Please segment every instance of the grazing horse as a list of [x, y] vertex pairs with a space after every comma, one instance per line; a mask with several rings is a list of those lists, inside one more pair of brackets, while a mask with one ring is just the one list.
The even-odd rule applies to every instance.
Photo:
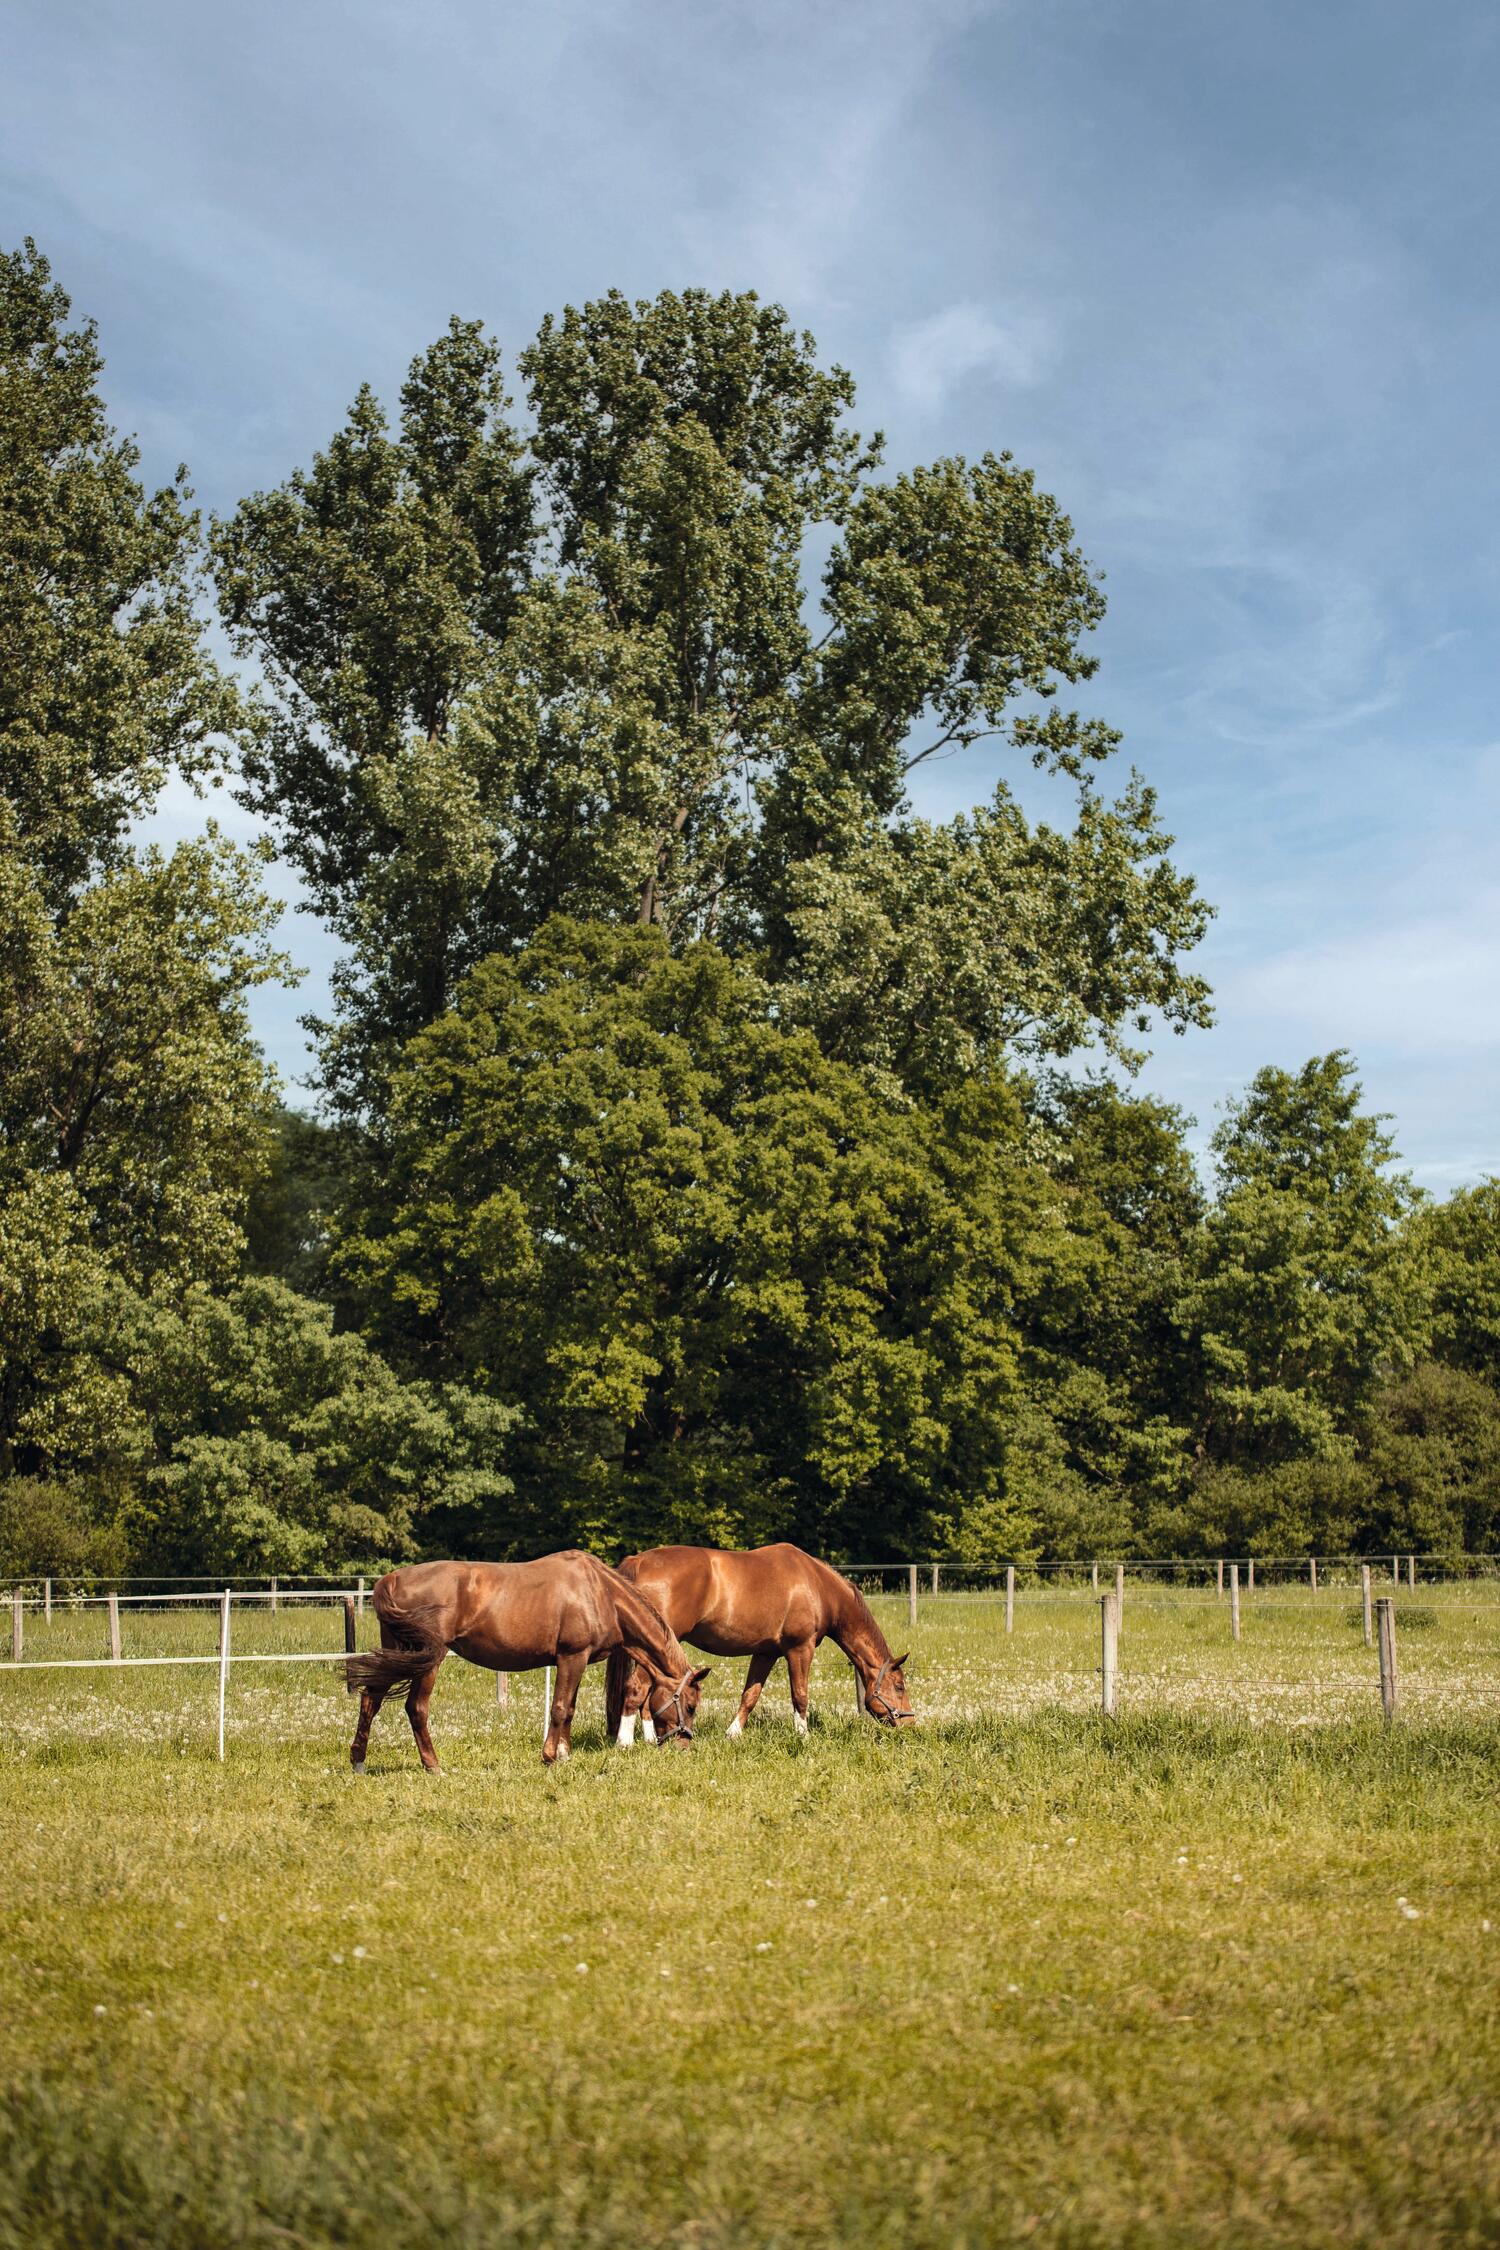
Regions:
[[[739, 1736], [778, 1657], [786, 1656], [796, 1731], [807, 1734], [809, 1668], [818, 1643], [830, 1636], [848, 1657], [860, 1681], [862, 1706], [876, 1720], [892, 1727], [915, 1718], [904, 1680], [905, 1657], [895, 1658], [862, 1594], [831, 1567], [790, 1544], [780, 1543], [745, 1552], [672, 1545], [625, 1557], [618, 1569], [648, 1596], [678, 1636], [715, 1655], [750, 1655], [751, 1661], [738, 1711], [727, 1732], [731, 1739]], [[608, 1729], [624, 1746], [632, 1742], [638, 1711], [649, 1739], [653, 1726], [648, 1675], [633, 1666], [624, 1647], [611, 1654], [607, 1676]]]
[[350, 1759], [355, 1773], [363, 1773], [371, 1724], [386, 1696], [409, 1686], [408, 1714], [422, 1763], [429, 1772], [440, 1770], [426, 1718], [437, 1670], [450, 1650], [489, 1670], [524, 1670], [556, 1665], [555, 1687], [542, 1754], [547, 1765], [568, 1756], [577, 1691], [589, 1663], [614, 1651], [626, 1657], [644, 1683], [644, 1705], [668, 1742], [690, 1742], [706, 1667], [694, 1667], [648, 1596], [600, 1559], [572, 1549], [519, 1565], [439, 1561], [395, 1570], [376, 1583], [372, 1598], [381, 1633], [381, 1650], [346, 1659], [347, 1684], [362, 1695]]

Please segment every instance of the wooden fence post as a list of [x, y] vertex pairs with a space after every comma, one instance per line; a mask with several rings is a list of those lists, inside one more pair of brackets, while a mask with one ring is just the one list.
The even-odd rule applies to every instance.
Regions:
[[1239, 1566], [1237, 1562], [1230, 1565], [1230, 1617], [1232, 1638], [1237, 1642], [1240, 1638], [1240, 1579]]
[[121, 1661], [121, 1639], [118, 1594], [112, 1591], [108, 1597], [108, 1620], [109, 1628], [110, 1660], [117, 1663]]
[[1015, 1574], [1014, 1566], [1007, 1566], [1006, 1573], [1005, 1604], [1005, 1628], [1008, 1634], [1013, 1631], [1014, 1618]]
[[52, 1592], [53, 1582], [50, 1576], [44, 1579], [44, 1622], [50, 1627], [52, 1619]]
[[1099, 1568], [1098, 1561], [1094, 1560], [1091, 1567], [1091, 1580], [1093, 1592], [1097, 1595], [1099, 1588]]
[[1382, 1709], [1386, 1720], [1390, 1721], [1397, 1712], [1399, 1699], [1393, 1598], [1383, 1595], [1376, 1603]]
[[508, 1711], [510, 1698], [509, 1691], [509, 1672], [497, 1669], [496, 1678], [496, 1706], [502, 1711]]
[[278, 1613], [278, 1581], [277, 1576], [272, 1574], [269, 1583], [270, 1595], [269, 1606], [271, 1614], [274, 1615]]
[[939, 1590], [939, 1582], [940, 1564], [934, 1563], [931, 1569], [931, 1591], [935, 1596]]
[[357, 1603], [358, 1611], [362, 1616], [365, 1604], [366, 1581], [362, 1574], [358, 1580]]
[[1125, 1586], [1125, 1567], [1123, 1563], [1116, 1563], [1115, 1574], [1116, 1629], [1117, 1634], [1122, 1623]]
[[1223, 1599], [1224, 1591], [1224, 1573], [1225, 1567], [1223, 1558], [1218, 1558], [1216, 1568], [1216, 1592], [1219, 1599]]
[[1391, 1557], [1391, 1576], [1393, 1585], [1399, 1587], [1400, 1581], [1400, 1559], [1394, 1553]]
[[1252, 1556], [1248, 1561], [1248, 1591], [1252, 1594], [1255, 1590], [1256, 1581], [1255, 1574], [1255, 1561]]
[[22, 1661], [24, 1640], [24, 1608], [23, 1595], [19, 1590], [13, 1593], [12, 1620], [12, 1661], [18, 1664]]
[[1116, 1700], [1119, 1613], [1117, 1596], [1107, 1592], [1100, 1598], [1101, 1628], [1101, 1706], [1104, 1717], [1114, 1717]]
[[1361, 1596], [1363, 1637], [1364, 1645], [1368, 1648], [1373, 1642], [1371, 1569], [1367, 1562], [1361, 1565]]
[[1409, 1554], [1407, 1561], [1407, 1578], [1409, 1590], [1415, 1591], [1416, 1585], [1416, 1558], [1414, 1554]]
[[1310, 1592], [1315, 1596], [1318, 1590], [1318, 1581], [1317, 1562], [1315, 1557], [1309, 1557], [1309, 1580]]
[[918, 1606], [918, 1566], [913, 1562], [909, 1567], [908, 1599], [909, 1603], [909, 1622], [913, 1625], [917, 1623]]
[[223, 1762], [225, 1755], [225, 1715], [227, 1684], [230, 1665], [230, 1635], [231, 1591], [225, 1588], [221, 1597], [219, 1647], [217, 1731], [217, 1752], [219, 1761]]

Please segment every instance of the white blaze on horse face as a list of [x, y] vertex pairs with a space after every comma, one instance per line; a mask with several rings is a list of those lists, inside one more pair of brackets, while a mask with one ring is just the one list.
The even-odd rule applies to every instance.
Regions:
[[632, 1713], [622, 1714], [617, 1737], [618, 1744], [623, 1747], [631, 1747], [634, 1743], [636, 1724], [636, 1715]]
[[641, 1714], [642, 1734], [645, 1742], [655, 1744], [657, 1737], [653, 1718], [649, 1708], [643, 1707]]

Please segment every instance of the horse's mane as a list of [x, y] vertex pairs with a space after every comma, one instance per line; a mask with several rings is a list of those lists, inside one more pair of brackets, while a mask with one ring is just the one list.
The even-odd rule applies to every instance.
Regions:
[[850, 1621], [859, 1624], [870, 1636], [878, 1653], [889, 1658], [891, 1650], [881, 1627], [861, 1590], [849, 1579], [819, 1558], [809, 1558], [838, 1582]]
[[687, 1669], [687, 1656], [665, 1616], [640, 1586], [615, 1567], [600, 1561], [598, 1567], [608, 1575], [611, 1593], [624, 1623], [636, 1630], [645, 1627], [643, 1644], [652, 1663], [658, 1662], [650, 1653], [651, 1642], [665, 1647], [667, 1665], [682, 1670]]

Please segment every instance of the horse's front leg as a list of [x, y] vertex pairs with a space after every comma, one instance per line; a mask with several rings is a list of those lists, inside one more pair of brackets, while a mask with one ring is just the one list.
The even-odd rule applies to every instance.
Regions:
[[790, 1648], [787, 1652], [787, 1664], [790, 1678], [794, 1725], [798, 1734], [804, 1737], [808, 1731], [809, 1687], [810, 1672], [816, 1644], [813, 1640]]
[[543, 1748], [543, 1760], [549, 1766], [570, 1755], [572, 1722], [580, 1685], [588, 1666], [590, 1652], [558, 1654], [549, 1724]]
[[777, 1659], [775, 1652], [763, 1653], [752, 1655], [738, 1710], [727, 1731], [728, 1739], [736, 1739], [741, 1735], [745, 1724], [759, 1700], [766, 1681]]
[[621, 1747], [633, 1746], [638, 1716], [644, 1721], [648, 1741], [654, 1737], [654, 1725], [646, 1706], [651, 1684], [650, 1676], [644, 1666], [633, 1664], [627, 1678], [622, 1711], [616, 1739]]

